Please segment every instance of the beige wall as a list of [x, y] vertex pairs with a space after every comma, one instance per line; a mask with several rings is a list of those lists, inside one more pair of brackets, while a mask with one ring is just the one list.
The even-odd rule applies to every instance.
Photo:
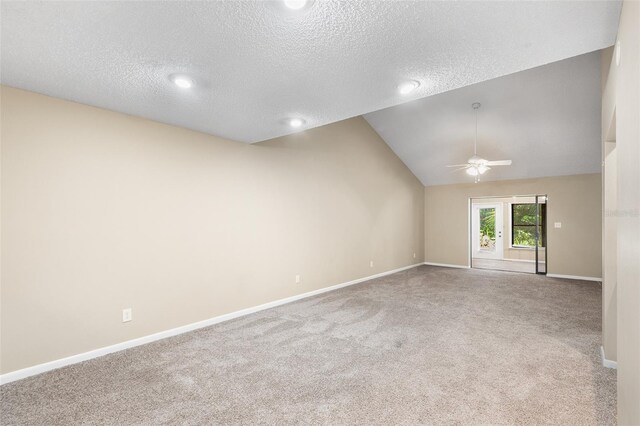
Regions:
[[[434, 186], [425, 187], [425, 258], [427, 262], [467, 266], [469, 253], [469, 199], [473, 197], [547, 194], [549, 199], [547, 208], [548, 273], [601, 278], [601, 174], [596, 174], [544, 178]], [[562, 222], [562, 228], [556, 230], [553, 226], [554, 222]]]
[[[2, 87], [2, 206], [1, 371], [5, 373], [256, 305], [423, 261], [424, 187], [361, 117], [254, 145], [246, 145], [171, 126], [14, 89]], [[133, 308], [133, 322], [121, 323], [121, 309]], [[295, 284], [295, 274], [300, 274], [303, 282]]]
[[640, 166], [640, 1], [624, 1], [622, 9], [618, 38], [620, 45], [620, 64], [616, 66], [615, 79], [615, 105], [617, 173], [617, 210], [617, 313], [618, 423], [622, 425], [640, 425]]

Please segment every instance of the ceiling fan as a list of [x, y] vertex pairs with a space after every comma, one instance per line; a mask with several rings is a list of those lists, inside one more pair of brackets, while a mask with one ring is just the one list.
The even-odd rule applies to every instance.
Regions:
[[465, 170], [467, 174], [475, 177], [475, 182], [479, 182], [479, 176], [491, 169], [491, 166], [508, 166], [512, 164], [512, 160], [496, 160], [492, 161], [482, 158], [477, 155], [477, 127], [478, 121], [477, 114], [481, 104], [476, 102], [472, 104], [472, 107], [475, 111], [476, 117], [474, 147], [474, 155], [470, 158], [466, 164], [450, 165], [446, 167], [458, 167], [458, 170]]

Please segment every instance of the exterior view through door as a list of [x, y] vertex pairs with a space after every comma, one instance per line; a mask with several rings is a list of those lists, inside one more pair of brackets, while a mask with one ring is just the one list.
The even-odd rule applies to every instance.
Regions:
[[471, 224], [470, 243], [471, 267], [475, 268], [544, 274], [546, 273], [547, 252], [546, 247], [546, 219], [547, 199], [546, 195], [472, 198], [470, 205]]

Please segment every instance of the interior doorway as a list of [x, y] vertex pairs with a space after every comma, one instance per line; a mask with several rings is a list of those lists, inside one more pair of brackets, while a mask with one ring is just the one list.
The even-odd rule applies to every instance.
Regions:
[[515, 272], [546, 274], [547, 262], [547, 196], [538, 194], [525, 196], [507, 196], [474, 198], [470, 199], [470, 263], [472, 268], [500, 270]]

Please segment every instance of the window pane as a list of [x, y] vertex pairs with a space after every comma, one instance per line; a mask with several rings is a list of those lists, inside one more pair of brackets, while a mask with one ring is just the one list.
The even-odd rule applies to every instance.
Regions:
[[513, 225], [535, 225], [536, 221], [536, 204], [515, 204], [512, 206], [513, 210]]
[[480, 230], [479, 237], [480, 239], [479, 244], [480, 250], [491, 251], [495, 251], [496, 238], [495, 231], [496, 208], [482, 208], [479, 210], [480, 220]]
[[[513, 246], [522, 246], [535, 247], [535, 226], [513, 226]], [[542, 241], [539, 241], [539, 245], [542, 246]]]

